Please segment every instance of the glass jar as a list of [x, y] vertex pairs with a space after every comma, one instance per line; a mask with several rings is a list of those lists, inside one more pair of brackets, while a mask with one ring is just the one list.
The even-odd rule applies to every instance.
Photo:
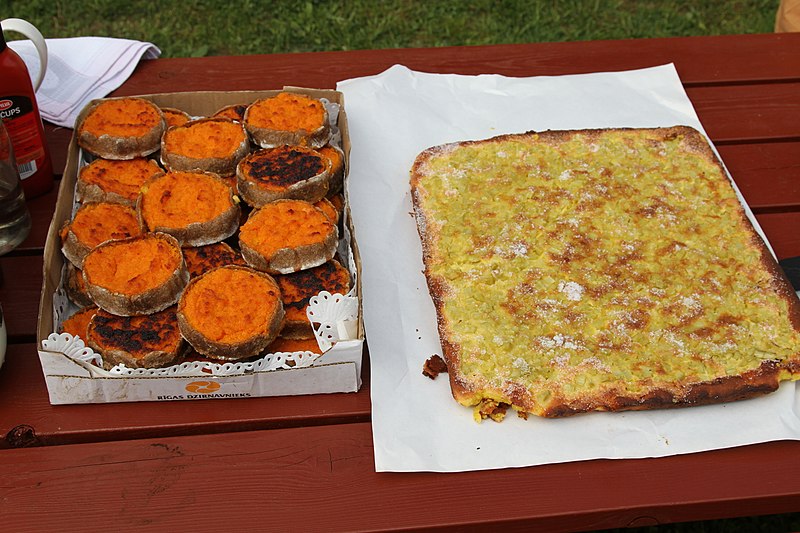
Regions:
[[25, 240], [31, 230], [31, 218], [25, 201], [25, 197], [21, 186], [19, 174], [10, 138], [6, 129], [0, 120], [0, 254], [4, 254], [13, 249]]
[[0, 306], [0, 368], [4, 363], [7, 345], [7, 332], [4, 317]]

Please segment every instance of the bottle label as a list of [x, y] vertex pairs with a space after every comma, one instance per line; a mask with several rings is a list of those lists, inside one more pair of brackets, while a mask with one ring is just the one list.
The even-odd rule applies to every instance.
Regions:
[[36, 114], [31, 99], [25, 96], [15, 96], [0, 97], [0, 117], [3, 121], [11, 139], [21, 179], [32, 176], [42, 164], [45, 157], [44, 141], [41, 137], [39, 130], [39, 118]]

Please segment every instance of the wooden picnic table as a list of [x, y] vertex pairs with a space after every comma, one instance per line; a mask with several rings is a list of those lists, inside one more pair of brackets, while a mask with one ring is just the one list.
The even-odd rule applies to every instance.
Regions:
[[[657, 459], [588, 461], [524, 468], [449, 474], [375, 472], [372, 443], [368, 353], [363, 386], [357, 393], [274, 398], [50, 406], [37, 354], [36, 324], [42, 280], [43, 249], [57, 195], [57, 190], [29, 202], [35, 225], [25, 244], [0, 259], [3, 279], [0, 295], [9, 333], [7, 360], [0, 372], [0, 512], [3, 524], [15, 532], [138, 527], [156, 530], [302, 530], [475, 529], [493, 526], [513, 530], [584, 530], [800, 511], [800, 441], [783, 441]], [[800, 255], [800, 61], [800, 34], [779, 34], [532, 44], [144, 60], [114, 96], [180, 91], [277, 89], [286, 86], [334, 88], [338, 80], [379, 73], [395, 63], [426, 72], [528, 76], [623, 70], [674, 63], [703, 124], [780, 258]], [[63, 169], [72, 129], [47, 127], [56, 169]]]

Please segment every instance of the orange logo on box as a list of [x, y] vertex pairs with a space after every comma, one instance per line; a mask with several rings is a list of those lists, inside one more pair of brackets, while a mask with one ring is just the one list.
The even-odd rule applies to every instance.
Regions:
[[212, 393], [218, 391], [221, 387], [220, 383], [213, 381], [194, 381], [186, 385], [185, 388], [188, 392], [204, 394]]

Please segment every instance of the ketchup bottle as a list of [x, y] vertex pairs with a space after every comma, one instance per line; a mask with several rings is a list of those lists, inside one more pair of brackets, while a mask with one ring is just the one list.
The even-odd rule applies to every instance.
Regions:
[[[11, 139], [25, 196], [29, 199], [47, 192], [53, 188], [54, 182], [53, 168], [33, 87], [26, 65], [16, 52], [8, 47], [0, 30], [0, 115]], [[5, 28], [7, 21], [2, 21]]]

